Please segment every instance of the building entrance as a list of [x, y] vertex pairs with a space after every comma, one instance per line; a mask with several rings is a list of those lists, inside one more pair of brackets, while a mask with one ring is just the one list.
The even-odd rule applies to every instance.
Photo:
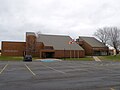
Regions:
[[46, 52], [45, 54], [46, 58], [53, 58], [54, 57], [54, 53], [52, 52]]
[[54, 52], [43, 52], [42, 54], [42, 58], [54, 58]]

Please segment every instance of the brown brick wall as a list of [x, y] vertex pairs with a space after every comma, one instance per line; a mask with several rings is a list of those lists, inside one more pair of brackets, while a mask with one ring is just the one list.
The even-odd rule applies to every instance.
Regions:
[[85, 51], [85, 55], [89, 56], [93, 54], [93, 48], [87, 43], [83, 41], [80, 41], [79, 43], [82, 48], [83, 46], [83, 48]]
[[44, 48], [44, 44], [41, 42], [37, 42], [35, 48], [35, 54], [34, 52], [33, 56], [38, 57], [40, 57], [40, 50]]
[[63, 57], [67, 58], [71, 58], [69, 57], [73, 58], [77, 58], [80, 57], [78, 58], [83, 57], [85, 56], [85, 52], [81, 50], [82, 51], [78, 50], [70, 50], [72, 51], [68, 50], [55, 50], [55, 58], [65, 58]]
[[36, 47], [36, 36], [32, 35], [26, 35], [26, 54], [31, 55], [33, 55], [35, 51]]
[[23, 54], [25, 50], [25, 42], [5, 42], [7, 41], [4, 42], [3, 40], [2, 45], [2, 56], [23, 56]]
[[37, 42], [37, 39], [35, 35], [26, 35], [26, 54], [29, 54], [33, 56], [34, 57], [39, 57], [40, 55], [40, 50], [44, 48], [44, 44], [41, 42]]

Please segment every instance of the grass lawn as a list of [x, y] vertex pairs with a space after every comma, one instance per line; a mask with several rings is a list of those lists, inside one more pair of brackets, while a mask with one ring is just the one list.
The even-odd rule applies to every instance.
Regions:
[[[19, 57], [9, 56], [0, 56], [0, 61], [23, 61], [23, 57]], [[34, 60], [37, 58], [32, 58]]]
[[86, 57], [82, 58], [66, 58], [61, 60], [63, 60], [76, 61], [91, 61], [95, 60], [91, 57]]
[[20, 61], [21, 60], [22, 62], [23, 58], [24, 57], [19, 57], [7, 56], [0, 56], [0, 60], [3, 61]]
[[[22, 61], [23, 59], [23, 57], [19, 57], [7, 56], [0, 56], [0, 61]], [[75, 61], [90, 61], [95, 60], [91, 57], [86, 57], [82, 58], [67, 58], [61, 60]], [[33, 58], [34, 61], [36, 58]]]
[[107, 60], [116, 61], [120, 61], [120, 55], [115, 55], [117, 56], [100, 56], [98, 57], [102, 60]]

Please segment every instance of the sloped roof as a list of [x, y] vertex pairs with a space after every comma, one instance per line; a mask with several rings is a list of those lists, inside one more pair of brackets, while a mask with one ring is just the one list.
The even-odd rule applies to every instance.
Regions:
[[56, 50], [65, 50], [63, 49], [68, 50], [83, 50], [83, 48], [79, 46], [79, 45], [75, 43], [71, 44], [69, 44], [69, 41], [72, 39], [68, 36], [56, 35], [46, 35], [40, 34], [37, 40], [39, 42], [43, 42], [45, 46], [54, 46], [52, 47]]
[[97, 40], [96, 38], [92, 37], [79, 37], [79, 40], [83, 40], [91, 46], [94, 47], [106, 47], [103, 43]]

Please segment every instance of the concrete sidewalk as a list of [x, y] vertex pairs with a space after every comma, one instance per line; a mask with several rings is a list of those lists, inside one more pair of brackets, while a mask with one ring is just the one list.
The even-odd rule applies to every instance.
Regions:
[[97, 61], [101, 61], [97, 56], [93, 56], [94, 60]]
[[63, 60], [59, 59], [48, 58], [46, 59], [36, 59], [36, 61], [48, 61], [46, 60], [51, 61], [61, 61]]

